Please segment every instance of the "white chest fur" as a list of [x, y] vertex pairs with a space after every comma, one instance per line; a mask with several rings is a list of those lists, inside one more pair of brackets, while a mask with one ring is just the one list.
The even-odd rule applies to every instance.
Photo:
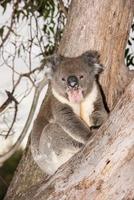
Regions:
[[96, 83], [94, 83], [92, 90], [80, 104], [76, 103], [72, 103], [70, 102], [65, 98], [60, 95], [53, 89], [52, 90], [53, 94], [61, 103], [69, 105], [73, 110], [75, 114], [79, 116], [82, 119], [89, 125], [87, 126], [91, 126], [92, 124], [92, 122], [90, 120], [90, 116], [94, 110], [94, 102], [96, 101], [97, 97], [97, 92], [98, 92]]

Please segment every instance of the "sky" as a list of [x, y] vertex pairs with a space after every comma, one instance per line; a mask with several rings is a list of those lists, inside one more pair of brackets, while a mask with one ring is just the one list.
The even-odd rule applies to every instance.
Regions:
[[[17, 123], [15, 124], [15, 128], [16, 134], [9, 136], [5, 141], [5, 137], [0, 136], [0, 155], [3, 151], [5, 152], [17, 139], [23, 128], [28, 116], [31, 106], [33, 98], [34, 93], [34, 89], [31, 90], [32, 85], [28, 80], [27, 82], [27, 78], [23, 78], [21, 83], [17, 89], [15, 93], [15, 97], [20, 101], [23, 95], [26, 90], [29, 91], [26, 93], [30, 92], [28, 96], [24, 98], [19, 107], [18, 112], [17, 119]], [[8, 67], [4, 65], [2, 67], [1, 65], [3, 61], [1, 55], [0, 58], [0, 104], [1, 106], [6, 99], [7, 99], [6, 90], [11, 91], [12, 89], [12, 70]], [[19, 58], [15, 60], [15, 70], [20, 73], [25, 73], [29, 71], [27, 67], [25, 62], [28, 62], [28, 58], [24, 55], [23, 59]], [[29, 29], [28, 24], [25, 20], [20, 22], [20, 25], [17, 31], [20, 35], [21, 33], [21, 40], [26, 41], [28, 40], [29, 34]], [[5, 116], [0, 114], [0, 135], [2, 131], [3, 130], [7, 130], [8, 128], [6, 123], [3, 123], [4, 119], [10, 123], [12, 122], [13, 115], [13, 111], [9, 112], [7, 112]], [[41, 59], [36, 56], [40, 53], [40, 49], [35, 45], [33, 45], [32, 52], [32, 66], [37, 68], [40, 64], [40, 60]], [[0, 26], [9, 21], [11, 14], [11, 8], [9, 5], [3, 17], [3, 10], [0, 6]], [[5, 50], [10, 53], [14, 52], [12, 45], [8, 42], [7, 42]], [[39, 106], [40, 105], [45, 95], [47, 87], [43, 89], [39, 102]], [[26, 145], [27, 138], [26, 138], [22, 146]], [[14, 41], [14, 36], [12, 35], [10, 39], [10, 40]], [[39, 109], [39, 107], [38, 107], [36, 112], [35, 115], [36, 116]], [[16, 75], [15, 75], [17, 80], [18, 76]], [[35, 26], [34, 22], [33, 21], [33, 26]], [[29, 133], [31, 128], [30, 128], [28, 133], [27, 136]], [[13, 104], [9, 105], [13, 107]], [[7, 56], [5, 52], [5, 57]]]

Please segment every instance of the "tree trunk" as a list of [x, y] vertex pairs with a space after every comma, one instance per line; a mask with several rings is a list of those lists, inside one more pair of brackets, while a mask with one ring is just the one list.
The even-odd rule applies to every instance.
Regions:
[[[30, 148], [27, 149], [20, 163], [4, 200], [20, 200], [21, 198], [26, 200], [39, 198], [38, 199], [82, 199], [130, 199], [134, 198], [134, 176], [132, 167], [134, 166], [134, 140], [132, 136], [134, 107], [133, 107], [134, 82], [133, 84], [132, 80], [126, 91], [118, 103], [107, 122], [98, 130], [96, 135], [90, 139], [87, 146], [62, 167], [58, 171], [48, 182], [46, 186], [45, 181], [45, 177], [34, 162], [31, 156]], [[104, 91], [109, 109], [112, 110], [123, 92], [130, 81], [132, 77], [124, 64], [124, 51], [128, 34], [132, 20], [133, 14], [133, 0], [120, 0], [116, 1], [112, 0], [73, 0], [70, 7], [67, 24], [59, 50], [62, 55], [73, 57], [79, 55], [83, 52], [90, 49], [99, 50], [101, 55], [101, 59], [105, 69], [101, 77], [100, 81]], [[40, 114], [43, 114], [46, 99], [43, 103], [40, 110]], [[26, 190], [33, 185], [37, 185], [25, 193]], [[37, 192], [37, 197], [33, 197]], [[37, 119], [35, 123], [38, 123], [38, 116]], [[39, 182], [43, 180], [43, 183]]]
[[66, 200], [70, 199], [89, 200], [89, 199], [98, 200], [123, 199], [125, 200], [134, 198], [134, 135], [133, 137], [134, 129], [134, 114], [134, 78], [127, 88], [124, 94], [115, 107], [106, 123], [101, 127], [82, 150], [70, 159], [70, 161], [62, 166], [53, 177], [52, 176], [46, 184], [45, 181], [38, 184], [22, 195], [17, 197], [17, 199], [22, 200], [39, 200], [57, 200], [62, 199]]

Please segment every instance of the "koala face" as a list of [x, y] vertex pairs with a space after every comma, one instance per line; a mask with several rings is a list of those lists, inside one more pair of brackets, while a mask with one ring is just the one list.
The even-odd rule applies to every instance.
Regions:
[[52, 88], [54, 88], [59, 94], [60, 95], [64, 97], [71, 102], [75, 103], [79, 103], [85, 98], [87, 94], [89, 94], [92, 89], [97, 74], [102, 70], [102, 66], [99, 63], [99, 56], [97, 52], [93, 51], [89, 51], [85, 53], [78, 57], [72, 58], [60, 57], [62, 56], [57, 57], [55, 61], [53, 59], [52, 65], [53, 73], [51, 81]]

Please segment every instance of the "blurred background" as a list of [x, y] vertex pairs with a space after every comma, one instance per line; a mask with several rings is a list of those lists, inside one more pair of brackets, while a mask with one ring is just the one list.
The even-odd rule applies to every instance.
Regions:
[[[26, 1], [20, 0], [1, 0], [0, 3], [0, 200], [2, 200], [13, 176], [15, 170], [25, 148], [33, 122], [36, 117], [43, 99], [44, 99], [47, 89], [47, 85], [44, 85], [43, 89], [40, 90], [40, 95], [36, 95], [41, 82], [46, 77], [47, 71], [44, 65], [41, 64], [44, 57], [55, 53], [57, 49], [63, 33], [67, 18], [68, 10], [71, 0], [30, 0]], [[130, 31], [128, 42], [124, 51], [124, 61], [130, 70], [134, 70], [134, 21]], [[11, 157], [9, 155], [14, 144], [16, 144], [24, 138], [19, 147]], [[30, 114], [35, 99], [38, 103], [34, 109], [34, 114]], [[30, 125], [27, 124], [30, 120]], [[3, 155], [8, 155], [4, 157]]]

